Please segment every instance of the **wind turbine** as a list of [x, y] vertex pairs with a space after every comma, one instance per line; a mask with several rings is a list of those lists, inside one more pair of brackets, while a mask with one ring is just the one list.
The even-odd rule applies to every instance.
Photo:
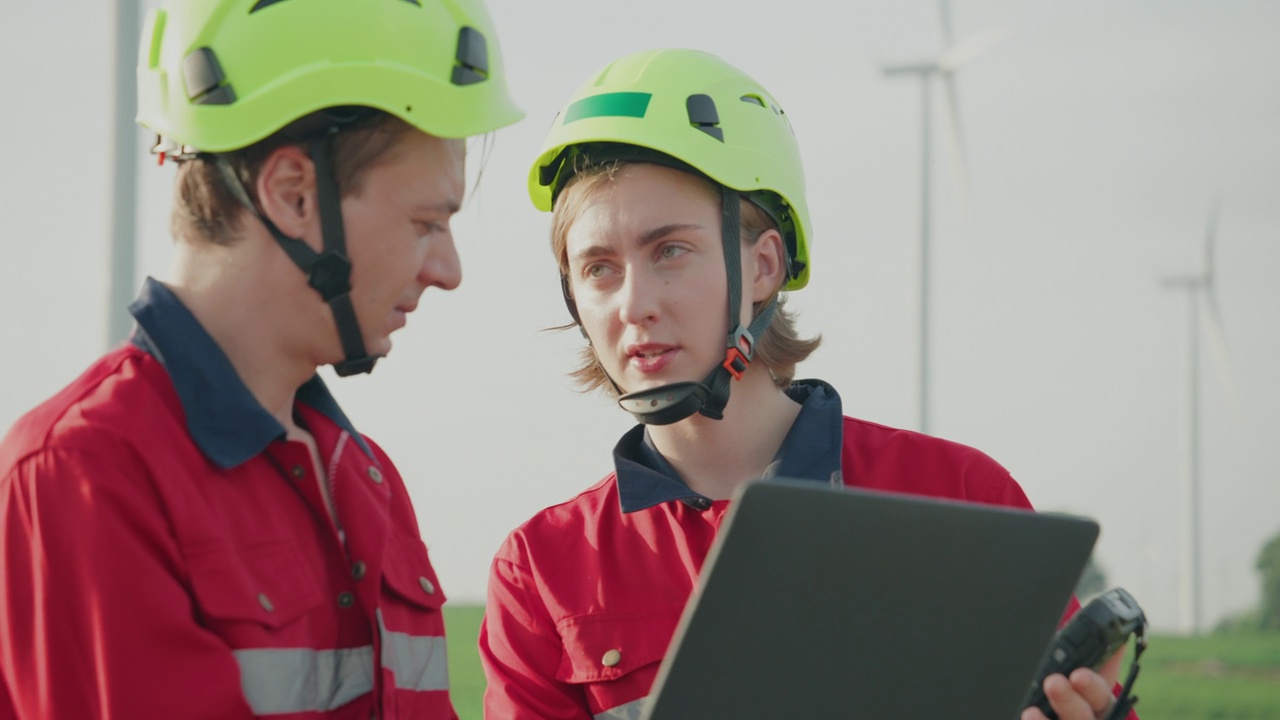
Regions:
[[929, 393], [930, 368], [931, 202], [931, 185], [932, 91], [934, 78], [941, 80], [946, 100], [946, 115], [963, 207], [969, 216], [969, 225], [973, 226], [970, 184], [954, 76], [960, 66], [999, 40], [1007, 31], [1003, 28], [993, 28], [968, 37], [958, 43], [953, 43], [948, 0], [938, 0], [941, 53], [931, 59], [909, 63], [884, 65], [881, 69], [886, 76], [914, 76], [920, 80], [922, 113], [921, 132], [921, 211], [919, 249], [919, 300], [918, 341], [919, 431], [926, 433], [930, 432]]
[[1203, 267], [1199, 273], [1164, 278], [1161, 284], [1168, 289], [1186, 291], [1188, 299], [1188, 354], [1189, 388], [1187, 530], [1184, 536], [1183, 551], [1184, 568], [1181, 580], [1184, 629], [1196, 635], [1202, 631], [1202, 594], [1203, 586], [1201, 562], [1201, 485], [1200, 351], [1199, 337], [1202, 312], [1209, 327], [1212, 350], [1228, 395], [1232, 394], [1223, 323], [1216, 295], [1215, 247], [1221, 203], [1219, 198], [1211, 207], [1205, 232]]
[[137, 290], [135, 283], [136, 245], [136, 176], [138, 145], [136, 137], [138, 132], [134, 118], [137, 109], [136, 72], [141, 31], [139, 0], [116, 0], [115, 7], [115, 64], [114, 71], [115, 99], [113, 133], [111, 199], [111, 228], [109, 262], [110, 270], [107, 309], [108, 317], [107, 344], [109, 348], [125, 339], [131, 330], [133, 320], [126, 308]]

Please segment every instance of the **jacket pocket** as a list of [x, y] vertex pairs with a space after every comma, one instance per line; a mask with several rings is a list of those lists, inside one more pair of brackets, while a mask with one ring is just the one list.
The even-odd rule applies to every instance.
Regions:
[[564, 652], [556, 677], [562, 682], [578, 684], [615, 681], [635, 671], [655, 664], [661, 661], [671, 640], [682, 611], [679, 607], [665, 610], [626, 612], [602, 612], [565, 618], [556, 625], [562, 638]]
[[439, 610], [447, 598], [430, 563], [426, 547], [421, 540], [392, 537], [386, 546], [383, 573], [384, 584], [390, 591], [390, 595], [411, 605], [432, 610]]
[[191, 581], [198, 609], [209, 624], [230, 623], [251, 623], [273, 630], [282, 629], [322, 602], [322, 594], [311, 569], [294, 544], [284, 542], [275, 542], [242, 549], [221, 548], [199, 553], [188, 558]]

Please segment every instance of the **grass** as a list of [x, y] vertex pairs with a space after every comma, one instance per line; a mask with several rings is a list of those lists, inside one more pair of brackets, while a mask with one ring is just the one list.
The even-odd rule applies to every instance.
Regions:
[[1197, 638], [1162, 636], [1152, 638], [1141, 662], [1142, 666], [1135, 690], [1141, 700], [1136, 708], [1144, 717], [1162, 720], [1272, 720], [1280, 718], [1280, 633], [1213, 635]]
[[[1149, 639], [1149, 648], [1142, 657], [1140, 674], [1135, 686], [1136, 693], [1141, 699], [1136, 708], [1144, 720], [1280, 720], [1280, 633], [1213, 635], [1195, 638], [1157, 635]], [[485, 683], [478, 656], [477, 643], [483, 608], [478, 606], [447, 606], [445, 612], [450, 663], [451, 697], [461, 720], [482, 720], [482, 699]]]
[[460, 720], [483, 720], [482, 698], [486, 684], [479, 657], [478, 646], [479, 631], [484, 611], [483, 606], [454, 605], [446, 604], [444, 614], [450, 675], [450, 696]]

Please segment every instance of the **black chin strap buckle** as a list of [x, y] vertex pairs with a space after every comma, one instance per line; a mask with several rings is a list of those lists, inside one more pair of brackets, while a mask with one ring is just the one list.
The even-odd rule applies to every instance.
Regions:
[[754, 352], [754, 337], [748, 328], [739, 325], [728, 337], [726, 356], [721, 366], [732, 375], [735, 380], [740, 380], [750, 363]]
[[708, 388], [700, 382], [678, 382], [659, 387], [625, 394], [618, 398], [619, 406], [631, 413], [640, 423], [648, 425], [668, 425], [684, 419], [699, 411], [707, 399]]
[[353, 360], [346, 360], [332, 364], [336, 374], [341, 377], [347, 377], [353, 375], [371, 373], [375, 364], [380, 359], [376, 356], [366, 356]]
[[343, 254], [333, 250], [327, 250], [315, 258], [308, 271], [308, 284], [320, 293], [325, 302], [330, 302], [335, 298], [349, 293], [351, 288], [350, 277], [352, 270], [352, 262]]

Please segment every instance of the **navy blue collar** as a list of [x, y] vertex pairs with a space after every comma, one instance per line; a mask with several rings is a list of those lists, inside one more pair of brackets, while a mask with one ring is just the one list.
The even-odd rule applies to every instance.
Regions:
[[[206, 457], [220, 468], [228, 469], [239, 465], [262, 452], [270, 443], [285, 438], [285, 428], [258, 403], [241, 379], [225, 354], [194, 316], [166, 286], [148, 277], [138, 297], [128, 308], [138, 323], [131, 341], [159, 361], [168, 373], [183, 407], [190, 435]], [[298, 389], [295, 400], [315, 409], [351, 435], [372, 459], [372, 453], [361, 435], [357, 433], [317, 374]]]
[[[801, 380], [788, 387], [786, 393], [803, 406], [764, 476], [814, 480], [825, 483], [841, 484], [841, 467], [843, 436], [843, 416], [841, 399], [833, 387], [819, 380]], [[670, 501], [681, 501], [697, 509], [710, 507], [711, 501], [688, 487], [680, 478], [676, 470], [657, 450], [643, 425], [638, 425], [625, 434], [615, 447], [613, 454], [621, 508], [624, 513], [639, 511]]]

